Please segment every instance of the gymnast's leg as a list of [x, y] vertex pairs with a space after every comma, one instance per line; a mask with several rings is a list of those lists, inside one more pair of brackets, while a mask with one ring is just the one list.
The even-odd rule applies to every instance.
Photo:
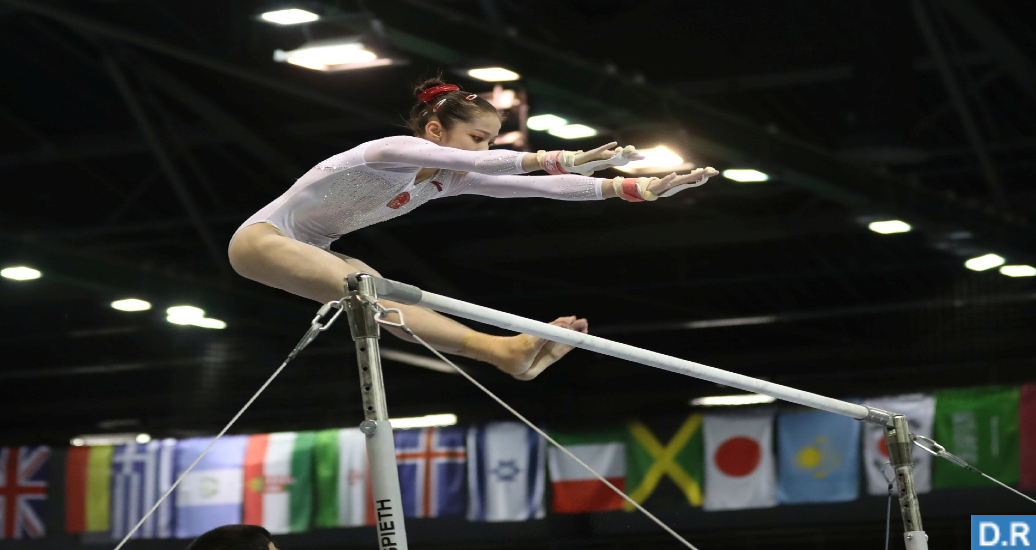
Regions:
[[[229, 252], [231, 264], [240, 276], [323, 303], [342, 298], [345, 278], [350, 274], [361, 271], [373, 274], [378, 274], [361, 261], [326, 251], [287, 237], [275, 227], [264, 222], [243, 228], [232, 241]], [[492, 336], [472, 330], [458, 322], [426, 308], [405, 305], [385, 300], [384, 305], [402, 310], [408, 326], [439, 351], [455, 354], [490, 363], [519, 379], [527, 380], [533, 378], [573, 348], [524, 334], [513, 337]], [[558, 318], [552, 324], [583, 332], [587, 331], [586, 320], [573, 317]], [[390, 330], [397, 336], [410, 340], [402, 331]]]

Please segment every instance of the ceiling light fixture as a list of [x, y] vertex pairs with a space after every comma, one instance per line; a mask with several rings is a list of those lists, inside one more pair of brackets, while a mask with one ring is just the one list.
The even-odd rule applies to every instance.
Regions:
[[470, 77], [489, 82], [500, 82], [520, 80], [520, 74], [501, 67], [486, 67], [480, 68], [470, 69], [467, 73]]
[[770, 179], [768, 174], [752, 169], [727, 169], [722, 172], [723, 177], [735, 181], [744, 183], [768, 181]]
[[1000, 268], [1000, 273], [1007, 276], [1014, 277], [1027, 277], [1036, 276], [1036, 267], [1028, 265], [1005, 265]]
[[644, 174], [657, 173], [662, 171], [677, 170], [684, 170], [693, 169], [695, 165], [691, 163], [684, 162], [684, 159], [664, 146], [660, 145], [651, 149], [641, 150], [637, 151], [646, 157], [643, 160], [633, 161], [623, 166], [616, 167], [616, 169], [625, 172], [635, 174]]
[[770, 396], [759, 394], [744, 394], [740, 395], [715, 396], [695, 398], [690, 400], [691, 406], [731, 406], [761, 404], [765, 404], [774, 402], [775, 398]]
[[1003, 265], [1005, 263], [1005, 259], [999, 255], [990, 253], [982, 256], [971, 258], [965, 262], [965, 266], [969, 269], [976, 271], [983, 271]]
[[530, 117], [527, 119], [526, 124], [528, 129], [538, 131], [545, 131], [564, 126], [569, 123], [566, 119], [550, 114], [543, 114]]
[[379, 58], [374, 52], [368, 51], [360, 41], [338, 41], [334, 42], [310, 43], [292, 51], [275, 50], [273, 58], [278, 62], [284, 62], [309, 69], [330, 72], [385, 66], [393, 64], [393, 60], [388, 58]]
[[15, 267], [10, 267], [0, 270], [0, 276], [10, 279], [19, 281], [39, 279], [41, 276], [41, 272], [32, 268], [24, 266], [17, 266]]
[[456, 414], [436, 414], [420, 417], [413, 417], [394, 419], [390, 419], [390, 424], [393, 429], [403, 429], [433, 427], [442, 427], [455, 425], [458, 421]]
[[128, 298], [114, 301], [111, 303], [111, 307], [117, 310], [129, 312], [133, 312], [150, 310], [152, 306], [149, 302], [134, 298]]
[[259, 16], [264, 21], [280, 25], [291, 25], [316, 21], [320, 19], [320, 15], [301, 9], [294, 8], [265, 12]]
[[174, 324], [195, 326], [203, 328], [216, 329], [226, 329], [226, 323], [220, 320], [205, 317], [205, 312], [201, 309], [193, 306], [185, 305], [183, 306], [174, 306], [167, 309], [167, 321]]
[[564, 139], [575, 139], [595, 136], [598, 132], [594, 128], [581, 124], [569, 124], [567, 125], [553, 128], [547, 131], [549, 134]]
[[880, 234], [891, 234], [909, 232], [912, 228], [908, 223], [898, 220], [887, 220], [883, 221], [875, 221], [868, 224], [870, 230]]

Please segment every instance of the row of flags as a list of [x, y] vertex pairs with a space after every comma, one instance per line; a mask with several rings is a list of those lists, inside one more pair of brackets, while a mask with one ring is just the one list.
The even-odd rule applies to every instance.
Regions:
[[[825, 412], [755, 407], [741, 410], [632, 421], [625, 425], [580, 432], [550, 432], [551, 436], [637, 502], [653, 509], [699, 506], [706, 510], [737, 510], [798, 503], [841, 502], [858, 499], [862, 487], [870, 495], [887, 493], [888, 458], [882, 428]], [[191, 538], [220, 525], [235, 523], [261, 524], [274, 533], [302, 532], [311, 528], [374, 525], [365, 436], [355, 428], [308, 432], [226, 436], [218, 442], [134, 536], [138, 538]], [[501, 422], [481, 426], [399, 430], [394, 433], [405, 517], [465, 517], [473, 521], [522, 521], [544, 517], [548, 506], [554, 514], [634, 509], [580, 465], [520, 423]], [[1019, 388], [989, 387], [863, 400], [864, 404], [908, 415], [913, 433], [935, 438], [949, 450], [991, 476], [1026, 490], [1036, 490], [1036, 383]], [[208, 437], [113, 446], [70, 447], [64, 467], [67, 533], [107, 533], [116, 540], [124, 537], [212, 441]], [[0, 448], [0, 538], [43, 537], [50, 448], [44, 447]], [[915, 482], [918, 492], [990, 484], [980, 476], [914, 449]]]

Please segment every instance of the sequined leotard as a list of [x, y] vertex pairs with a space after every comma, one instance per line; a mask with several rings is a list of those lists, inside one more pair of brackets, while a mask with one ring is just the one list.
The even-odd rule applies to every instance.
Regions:
[[[394, 136], [365, 143], [325, 160], [310, 170], [282, 195], [246, 220], [238, 230], [253, 224], [263, 222], [273, 225], [290, 238], [325, 249], [340, 236], [373, 224], [402, 215], [433, 199], [464, 194], [472, 194], [503, 198], [512, 197], [539, 197], [563, 200], [602, 200], [601, 179], [574, 175], [548, 176], [522, 176], [521, 160], [524, 153], [506, 150], [469, 151], [440, 146], [419, 137]], [[430, 178], [417, 183], [416, 174], [422, 168], [439, 168]]]

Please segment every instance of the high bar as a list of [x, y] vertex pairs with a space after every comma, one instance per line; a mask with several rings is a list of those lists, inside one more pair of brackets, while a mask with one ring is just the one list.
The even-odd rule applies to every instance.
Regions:
[[892, 413], [862, 405], [839, 400], [754, 378], [590, 335], [425, 291], [414, 286], [383, 278], [372, 276], [379, 297], [410, 305], [418, 305], [443, 313], [495, 326], [507, 330], [527, 334], [672, 372], [705, 380], [751, 392], [767, 395], [782, 400], [884, 426], [891, 425]]

